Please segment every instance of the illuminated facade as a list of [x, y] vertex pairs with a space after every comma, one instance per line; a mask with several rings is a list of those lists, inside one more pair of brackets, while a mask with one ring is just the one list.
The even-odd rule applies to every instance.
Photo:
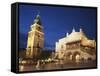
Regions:
[[73, 60], [77, 62], [79, 62], [81, 60], [95, 60], [96, 58], [96, 44], [95, 40], [91, 40], [87, 38], [82, 29], [80, 27], [80, 31], [78, 32], [77, 33], [73, 27], [72, 33], [70, 34], [68, 34], [67, 32], [66, 37], [63, 38], [58, 40], [60, 41], [56, 42], [56, 48], [55, 46], [56, 53], [56, 57], [60, 59]]
[[29, 30], [28, 35], [27, 45], [26, 52], [26, 57], [31, 58], [36, 58], [40, 57], [41, 53], [42, 49], [43, 51], [44, 45], [44, 38], [43, 27], [41, 25], [40, 17], [41, 16], [37, 15], [33, 23], [30, 28], [30, 32]]

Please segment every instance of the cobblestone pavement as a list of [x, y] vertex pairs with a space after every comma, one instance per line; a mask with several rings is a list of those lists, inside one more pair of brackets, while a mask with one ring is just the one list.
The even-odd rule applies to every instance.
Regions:
[[90, 61], [86, 62], [87, 61], [83, 62], [78, 62], [80, 63], [73, 62], [69, 62], [57, 63], [53, 63], [55, 62], [49, 63], [41, 64], [37, 66], [38, 65], [19, 65], [19, 71], [30, 71], [43, 70], [49, 70], [62, 69], [69, 69], [82, 68], [91, 68], [96, 67], [96, 62], [94, 61]]

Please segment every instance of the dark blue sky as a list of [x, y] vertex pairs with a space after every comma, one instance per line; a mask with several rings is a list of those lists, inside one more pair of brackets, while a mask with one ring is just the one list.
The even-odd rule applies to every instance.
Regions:
[[43, 28], [44, 27], [43, 31], [44, 29], [45, 39], [45, 48], [50, 48], [48, 49], [53, 48], [53, 50], [55, 46], [55, 42], [59, 40], [58, 39], [65, 37], [65, 36], [67, 32], [71, 33], [73, 26], [77, 32], [78, 30], [79, 32], [79, 28], [82, 27], [83, 29], [83, 30], [88, 37], [88, 38], [93, 39], [97, 38], [96, 37], [96, 18], [97, 20], [96, 13], [96, 8], [90, 8], [74, 7], [59, 7], [61, 6], [56, 7], [50, 6], [28, 5], [20, 5], [19, 8], [19, 47], [22, 48], [26, 48], [27, 42], [27, 36], [29, 29], [30, 31], [30, 26], [34, 20], [34, 19], [38, 13], [39, 10], [40, 14], [40, 18], [42, 23]]

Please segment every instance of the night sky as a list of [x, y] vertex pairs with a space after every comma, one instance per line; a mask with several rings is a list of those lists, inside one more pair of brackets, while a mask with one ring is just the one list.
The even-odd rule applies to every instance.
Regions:
[[81, 26], [83, 30], [88, 38], [92, 39], [96, 39], [96, 18], [97, 20], [96, 13], [96, 8], [90, 8], [74, 7], [59, 7], [61, 6], [56, 7], [50, 6], [28, 5], [20, 5], [19, 8], [19, 47], [22, 48], [26, 48], [27, 42], [28, 31], [30, 30], [30, 27], [34, 20], [37, 14], [39, 13], [41, 21], [43, 28], [45, 41], [44, 44], [45, 48], [50, 49], [54, 49], [55, 47], [55, 42], [56, 42], [61, 38], [65, 37], [67, 32], [70, 33], [71, 33], [71, 32], [73, 28], [74, 27], [76, 31], [79, 31], [79, 29]]

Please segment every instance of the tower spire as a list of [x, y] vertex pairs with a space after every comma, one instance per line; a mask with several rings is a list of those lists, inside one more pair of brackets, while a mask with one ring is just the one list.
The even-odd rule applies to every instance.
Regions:
[[34, 23], [36, 23], [40, 25], [41, 25], [40, 14], [39, 16], [40, 12], [39, 11], [35, 18]]
[[36, 16], [36, 18], [40, 17], [40, 12], [39, 10]]

